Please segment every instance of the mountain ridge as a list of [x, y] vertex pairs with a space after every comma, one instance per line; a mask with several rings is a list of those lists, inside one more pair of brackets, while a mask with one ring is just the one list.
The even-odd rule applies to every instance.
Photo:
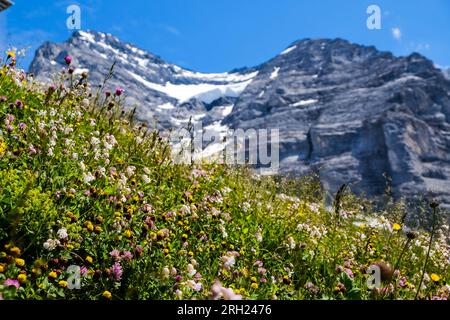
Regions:
[[137, 119], [151, 123], [156, 120], [163, 129], [187, 124], [192, 119], [223, 134], [228, 128], [257, 129], [280, 128], [281, 146], [281, 173], [304, 174], [318, 167], [322, 183], [333, 193], [344, 183], [351, 182], [356, 192], [376, 196], [382, 195], [386, 186], [385, 173], [391, 177], [391, 186], [396, 197], [431, 194], [450, 205], [450, 89], [450, 83], [431, 61], [417, 53], [398, 58], [389, 52], [379, 51], [373, 46], [358, 45], [343, 39], [305, 39], [295, 41], [277, 56], [257, 66], [227, 73], [211, 74], [194, 72], [166, 62], [159, 57], [120, 41], [114, 36], [101, 33], [79, 31], [67, 43], [57, 44], [49, 43], [38, 49], [30, 69], [39, 79], [44, 79], [64, 66], [63, 57], [70, 52], [79, 71], [89, 70], [91, 80], [98, 84], [108, 71], [113, 59], [118, 60], [111, 85], [126, 87], [130, 105], [137, 104]]

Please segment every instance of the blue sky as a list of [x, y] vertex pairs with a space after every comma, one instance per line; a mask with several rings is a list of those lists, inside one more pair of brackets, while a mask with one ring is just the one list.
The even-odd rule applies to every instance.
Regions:
[[[331, 38], [340, 37], [357, 43], [373, 45], [380, 49], [392, 51], [397, 55], [405, 55], [415, 51], [423, 54], [441, 66], [450, 66], [450, 1], [446, 0], [370, 0], [322, 0], [318, 1], [304, 0], [132, 0], [126, 1], [112, 0], [56, 1], [42, 0], [36, 1], [16, 0], [14, 6], [0, 14], [0, 48], [4, 51], [8, 46], [31, 47], [22, 65], [26, 68], [37, 46], [46, 41], [65, 41], [71, 33], [66, 26], [66, 7], [77, 3], [82, 9], [82, 28], [112, 33], [120, 38], [158, 55], [167, 61], [198, 71], [209, 72], [221, 72], [244, 66], [253, 66], [270, 59], [296, 40], [304, 38]], [[382, 30], [369, 30], [366, 26], [367, 15], [366, 10], [370, 4], [377, 4], [382, 10]]]

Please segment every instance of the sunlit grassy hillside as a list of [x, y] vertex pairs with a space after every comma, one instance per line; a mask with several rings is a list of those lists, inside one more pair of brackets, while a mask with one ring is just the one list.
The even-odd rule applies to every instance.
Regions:
[[[446, 299], [449, 294], [449, 248], [445, 241], [446, 227], [438, 226], [430, 233], [408, 230], [402, 223], [403, 212], [400, 205], [383, 212], [374, 212], [366, 202], [344, 191], [337, 195], [334, 208], [326, 210], [322, 204], [320, 187], [312, 177], [288, 182], [275, 177], [257, 177], [247, 170], [212, 164], [198, 165], [175, 165], [170, 156], [170, 148], [156, 132], [134, 122], [131, 113], [122, 111], [123, 90], [105, 86], [101, 89], [90, 88], [86, 74], [78, 75], [70, 68], [55, 78], [52, 87], [33, 82], [30, 76], [14, 67], [14, 54], [10, 52], [0, 72], [0, 299], [340, 299]], [[367, 285], [367, 269], [376, 265], [380, 270], [381, 285], [374, 289]]]

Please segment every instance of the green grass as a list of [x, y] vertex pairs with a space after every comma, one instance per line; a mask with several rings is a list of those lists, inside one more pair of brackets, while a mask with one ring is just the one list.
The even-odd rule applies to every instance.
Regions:
[[[91, 88], [85, 78], [61, 73], [55, 91], [33, 81], [16, 69], [5, 65], [0, 71], [0, 97], [5, 97], [0, 106], [0, 291], [3, 299], [201, 299], [218, 298], [269, 299], [414, 299], [424, 270], [424, 282], [417, 298], [448, 297], [449, 253], [443, 226], [435, 230], [429, 260], [424, 266], [431, 236], [426, 231], [408, 232], [401, 219], [403, 212], [401, 206], [392, 206], [388, 211], [377, 212], [364, 200], [343, 191], [339, 196], [339, 209], [329, 211], [324, 207], [319, 183], [312, 177], [288, 180], [277, 177], [258, 177], [245, 168], [233, 168], [219, 164], [178, 165], [170, 158], [170, 148], [158, 133], [134, 121], [131, 113], [122, 111], [123, 98], [113, 94], [106, 99], [104, 92]], [[382, 288], [370, 289], [367, 285], [367, 268], [376, 263], [382, 265]], [[69, 289], [73, 274], [68, 266], [80, 266], [82, 273], [80, 289]], [[391, 229], [396, 222], [400, 230]], [[398, 267], [393, 276], [393, 266]]]

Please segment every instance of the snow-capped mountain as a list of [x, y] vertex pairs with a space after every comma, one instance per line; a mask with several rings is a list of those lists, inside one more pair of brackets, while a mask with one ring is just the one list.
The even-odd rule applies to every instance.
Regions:
[[130, 44], [124, 43], [112, 35], [98, 32], [91, 32], [78, 31], [65, 43], [61, 44], [45, 43], [38, 51], [29, 69], [41, 80], [48, 81], [50, 75], [59, 72], [64, 65], [64, 57], [70, 53], [74, 58], [73, 65], [77, 67], [76, 73], [88, 72], [91, 82], [95, 84], [101, 84], [108, 73], [113, 63], [116, 62], [113, 77], [109, 83], [110, 89], [120, 86], [126, 88], [128, 106], [138, 105], [137, 116], [139, 120], [154, 122], [161, 128], [170, 128], [189, 122], [190, 116], [195, 120], [201, 120], [207, 125], [221, 119], [230, 112], [234, 102], [258, 73], [254, 70], [244, 70], [237, 72], [213, 74], [207, 74], [190, 71], [173, 64], [169, 64], [153, 54], [144, 51]]
[[360, 46], [341, 39], [302, 40], [294, 43], [274, 58], [256, 67], [223, 74], [204, 74], [190, 71], [164, 61], [158, 57], [125, 43], [110, 35], [93, 32], [77, 32], [67, 42], [60, 44], [45, 43], [37, 52], [30, 69], [38, 78], [46, 79], [49, 74], [58, 72], [64, 64], [64, 57], [70, 52], [79, 71], [88, 70], [93, 83], [101, 83], [113, 61], [118, 60], [111, 86], [119, 85], [126, 88], [130, 104], [137, 104], [139, 120], [151, 122], [156, 118], [159, 124], [166, 128], [187, 123], [190, 118], [218, 131], [223, 131], [228, 128], [253, 129], [276, 128], [280, 130], [280, 149], [281, 171], [287, 173], [304, 173], [317, 169], [324, 185], [333, 193], [344, 183], [352, 183], [352, 190], [371, 196], [382, 195], [386, 186], [385, 173], [391, 178], [390, 184], [395, 196], [433, 195], [450, 205], [450, 81], [426, 58], [418, 54], [398, 58], [388, 52], [380, 52], [374, 47]]

